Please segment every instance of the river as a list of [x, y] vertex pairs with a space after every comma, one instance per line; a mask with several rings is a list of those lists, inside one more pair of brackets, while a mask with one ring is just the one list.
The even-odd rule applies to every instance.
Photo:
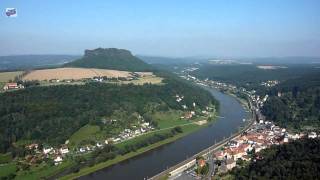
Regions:
[[177, 164], [182, 161], [191, 156], [210, 146], [226, 137], [227, 137], [236, 132], [240, 126], [244, 123], [242, 119], [249, 117], [249, 114], [237, 100], [233, 97], [222, 93], [217, 90], [211, 88], [205, 87], [220, 103], [219, 117], [217, 121], [207, 127], [203, 128], [176, 141], [168, 144], [135, 157], [85, 176], [79, 178], [82, 180], [86, 180], [90, 179], [99, 180], [105, 179], [112, 180], [142, 180], [145, 178], [151, 177], [159, 173], [167, 168]]

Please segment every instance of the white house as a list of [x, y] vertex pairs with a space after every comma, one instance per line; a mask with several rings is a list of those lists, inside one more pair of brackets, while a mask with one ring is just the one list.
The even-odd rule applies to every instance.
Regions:
[[80, 151], [82, 153], [86, 151], [86, 149], [84, 148], [80, 148], [79, 152]]
[[47, 148], [43, 148], [43, 153], [46, 154], [47, 154], [53, 150], [53, 148], [51, 147]]
[[55, 165], [61, 164], [60, 163], [64, 160], [60, 157], [62, 156], [58, 156], [54, 159]]
[[96, 143], [96, 146], [100, 148], [101, 146], [102, 148], [102, 144], [100, 143]]
[[308, 134], [308, 138], [312, 138], [312, 139], [317, 137], [317, 136], [316, 132], [312, 132]]
[[63, 154], [65, 154], [69, 153], [69, 149], [67, 148], [60, 148], [60, 152]]

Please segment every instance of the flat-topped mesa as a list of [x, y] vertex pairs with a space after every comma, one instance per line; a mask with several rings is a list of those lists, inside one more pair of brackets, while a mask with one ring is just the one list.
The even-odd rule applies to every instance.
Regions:
[[152, 71], [152, 67], [143, 61], [136, 57], [132, 55], [133, 54], [129, 51], [124, 49], [110, 48], [96, 48], [98, 49], [89, 50], [85, 50], [85, 53], [83, 57], [79, 59], [69, 63], [65, 64], [64, 67], [75, 67], [88, 68], [109, 69], [117, 70], [132, 71], [134, 72], [139, 71]]
[[101, 56], [118, 57], [116, 56], [128, 57], [133, 56], [131, 52], [127, 50], [123, 49], [111, 48], [96, 48], [98, 49], [88, 50], [89, 49], [85, 50], [85, 52], [84, 57]]

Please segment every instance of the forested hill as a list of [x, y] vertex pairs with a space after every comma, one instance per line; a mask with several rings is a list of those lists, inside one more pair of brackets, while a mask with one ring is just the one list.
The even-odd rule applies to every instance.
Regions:
[[82, 58], [72, 62], [65, 64], [66, 67], [78, 67], [91, 68], [110, 69], [130, 71], [149, 71], [153, 69], [152, 67], [138, 58], [132, 55], [130, 51], [122, 49], [110, 48], [102, 49], [104, 48], [96, 48], [98, 49], [90, 50], [85, 50], [85, 54]]
[[[128, 114], [128, 117], [132, 114], [137, 113], [143, 116], [144, 119], [152, 123], [153, 119], [147, 115], [156, 111], [182, 110], [182, 103], [191, 108], [194, 101], [201, 109], [210, 104], [217, 104], [213, 97], [206, 91], [192, 85], [182, 82], [175, 78], [166, 77], [163, 85], [154, 85], [148, 84], [137, 86], [131, 84], [127, 85], [122, 85], [102, 83], [91, 83], [84, 85], [67, 85], [44, 87], [38, 87], [28, 88], [24, 90], [4, 93], [0, 94], [0, 152], [8, 151], [9, 148], [17, 145], [19, 141], [40, 142], [55, 145], [63, 143], [75, 132], [83, 126], [89, 123], [99, 124], [105, 116], [108, 120], [116, 112], [122, 112], [122, 114]], [[182, 102], [178, 103], [175, 98], [176, 94], [182, 95], [185, 97]], [[124, 118], [123, 127], [131, 120], [128, 118]]]
[[308, 64], [300, 65], [284, 65], [274, 69], [262, 69], [255, 65], [216, 65], [206, 64], [201, 66], [190, 74], [202, 79], [208, 78], [212, 80], [215, 80], [230, 83], [239, 86], [244, 86], [247, 84], [255, 84], [253, 83], [259, 84], [264, 81], [270, 80], [274, 80], [285, 81], [291, 79], [299, 78], [307, 74], [312, 73], [320, 72], [320, 68], [315, 68], [315, 65], [306, 65]]
[[275, 145], [270, 148], [261, 151], [257, 156], [259, 157], [258, 160], [252, 160], [249, 165], [239, 169], [237, 168], [233, 169], [231, 173], [237, 179], [243, 180], [248, 179], [286, 179], [295, 180], [310, 179], [314, 180], [320, 178], [320, 139], [319, 138], [315, 139], [305, 139], [292, 142], [287, 144], [281, 145]]
[[271, 97], [267, 100], [261, 112], [269, 119], [274, 121], [280, 125], [286, 127], [290, 127], [294, 129], [320, 129], [320, 73], [312, 73], [299, 78], [289, 80], [279, 84], [270, 90]]

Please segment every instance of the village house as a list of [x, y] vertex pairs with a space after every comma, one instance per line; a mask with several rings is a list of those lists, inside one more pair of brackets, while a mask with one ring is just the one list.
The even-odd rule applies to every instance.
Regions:
[[218, 151], [214, 153], [214, 157], [218, 160], [223, 160], [225, 157], [224, 151]]
[[16, 83], [6, 83], [4, 87], [3, 86], [3, 90], [6, 90], [4, 91], [9, 90], [18, 89], [22, 89], [25, 87], [23, 85], [19, 84], [19, 85]]
[[99, 148], [103, 146], [101, 143], [96, 143], [96, 146]]
[[185, 119], [189, 119], [193, 117], [193, 114], [190, 112], [186, 112], [184, 116], [181, 118]]
[[54, 162], [55, 166], [56, 165], [60, 164], [63, 160], [61, 156], [56, 156], [54, 159], [55, 164]]
[[81, 147], [81, 148], [78, 150], [82, 153], [86, 152], [86, 148]]
[[311, 132], [308, 134], [308, 138], [312, 138], [313, 139], [317, 137], [317, 136], [316, 132]]
[[43, 153], [46, 154], [50, 153], [53, 149], [54, 148], [50, 147], [48, 148], [43, 148]]
[[65, 146], [60, 148], [60, 153], [65, 154], [69, 153], [69, 151], [68, 147]]
[[38, 149], [38, 144], [34, 143], [33, 144], [27, 145], [26, 148], [30, 150], [34, 150]]
[[199, 160], [198, 158], [197, 164], [200, 168], [204, 167], [206, 165], [206, 161], [202, 158], [200, 158]]
[[232, 159], [227, 159], [226, 162], [226, 166], [228, 170], [230, 170], [236, 166], [236, 161]]

